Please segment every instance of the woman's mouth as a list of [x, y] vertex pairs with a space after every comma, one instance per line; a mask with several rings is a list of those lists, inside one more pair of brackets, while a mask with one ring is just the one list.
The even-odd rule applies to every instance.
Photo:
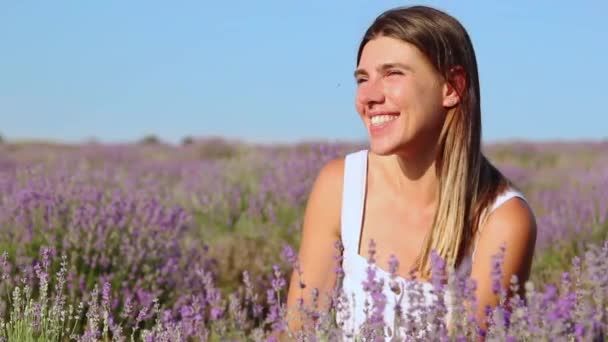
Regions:
[[392, 113], [388, 114], [376, 115], [371, 116], [370, 121], [370, 133], [375, 136], [383, 134], [387, 132], [393, 125], [396, 118], [400, 115], [397, 113]]

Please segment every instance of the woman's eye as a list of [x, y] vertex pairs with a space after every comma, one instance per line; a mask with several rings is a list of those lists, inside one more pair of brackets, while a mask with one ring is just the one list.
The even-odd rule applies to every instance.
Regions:
[[402, 75], [402, 72], [398, 70], [389, 70], [387, 73], [388, 76], [395, 75]]
[[360, 78], [356, 80], [356, 83], [359, 84], [363, 83], [363, 82], [367, 80], [364, 80], [366, 79]]

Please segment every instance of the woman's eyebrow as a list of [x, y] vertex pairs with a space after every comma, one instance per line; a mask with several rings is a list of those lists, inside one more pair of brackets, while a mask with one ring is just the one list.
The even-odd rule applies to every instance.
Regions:
[[[393, 62], [395, 63], [385, 63], [380, 65], [376, 68], [378, 72], [393, 68], [399, 68], [411, 71], [413, 70], [412, 67], [407, 64], [398, 62]], [[355, 70], [354, 75], [355, 78], [360, 75], [365, 75], [369, 74], [363, 69], [359, 68]]]
[[393, 68], [399, 68], [404, 69], [409, 71], [413, 71], [413, 69], [410, 65], [403, 63], [399, 62], [396, 62], [392, 63], [386, 63], [381, 65], [377, 68], [379, 72], [380, 71], [385, 70]]
[[355, 70], [353, 75], [354, 75], [355, 79], [356, 78], [361, 75], [367, 75], [367, 72], [363, 69], [358, 68], [358, 69]]

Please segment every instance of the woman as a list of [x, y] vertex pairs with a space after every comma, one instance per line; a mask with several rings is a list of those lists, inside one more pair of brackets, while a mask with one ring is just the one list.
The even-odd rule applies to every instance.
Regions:
[[[388, 276], [390, 255], [399, 259], [398, 278], [407, 281], [416, 280], [429, 286], [431, 250], [436, 250], [449, 267], [459, 269], [469, 261], [471, 278], [477, 282], [478, 318], [482, 323], [485, 305], [497, 305], [491, 282], [492, 258], [506, 246], [502, 269], [502, 285], [506, 287], [512, 275], [516, 275], [521, 285], [528, 279], [536, 240], [535, 216], [522, 195], [481, 153], [480, 91], [475, 54], [468, 34], [459, 22], [448, 14], [429, 7], [416, 6], [392, 9], [380, 15], [365, 33], [358, 51], [355, 75], [357, 85], [356, 108], [369, 134], [370, 148], [327, 163], [320, 171], [312, 189], [305, 213], [299, 257], [299, 271], [292, 274], [287, 302], [289, 310], [295, 311], [301, 295], [306, 306], [312, 302], [309, 289], [318, 288], [321, 294], [330, 292], [336, 283], [334, 268], [335, 240], [340, 239], [344, 247], [342, 263], [344, 274], [342, 287], [358, 305], [345, 326], [356, 333], [364, 319], [362, 304], [365, 299], [361, 284], [364, 280], [370, 240], [375, 242], [374, 260], [380, 274]], [[288, 323], [292, 332], [310, 322], [294, 319]], [[320, 307], [327, 308], [328, 302], [321, 298]], [[384, 292], [389, 298], [392, 292], [386, 285]], [[299, 287], [300, 280], [306, 284], [306, 292]], [[390, 299], [386, 306], [387, 314], [392, 308]], [[394, 333], [387, 329], [387, 337]]]

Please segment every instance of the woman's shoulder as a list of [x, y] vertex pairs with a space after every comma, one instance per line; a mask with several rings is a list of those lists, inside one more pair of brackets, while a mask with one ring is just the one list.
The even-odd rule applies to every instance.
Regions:
[[355, 166], [354, 163], [364, 163], [367, 156], [367, 150], [363, 149], [361, 150], [353, 151], [341, 156], [328, 160], [322, 165], [317, 174], [315, 182], [327, 190], [331, 190], [341, 195], [346, 168], [350, 165]]
[[312, 217], [313, 221], [321, 220], [326, 225], [334, 226], [339, 232], [343, 195], [345, 180], [345, 173], [349, 167], [357, 168], [363, 165], [368, 150], [358, 150], [326, 161], [320, 168], [315, 179], [308, 199], [307, 210], [307, 214]]
[[345, 157], [337, 157], [324, 163], [318, 172], [309, 194], [304, 215], [304, 236], [314, 236], [317, 241], [323, 236], [327, 236], [329, 240], [340, 237], [340, 223], [342, 199], [343, 179], [345, 164]]
[[[516, 202], [519, 204], [514, 206], [516, 207], [518, 206], [522, 209], [526, 209], [522, 207], [527, 207], [529, 210], [528, 201], [523, 192], [514, 186], [509, 184], [502, 192], [498, 194], [490, 206], [489, 211], [491, 213], [495, 211], [501, 207], [507, 202]], [[513, 205], [509, 207], [514, 207]]]
[[497, 196], [491, 207], [487, 217], [480, 230], [479, 244], [477, 250], [484, 254], [494, 253], [504, 244], [509, 251], [508, 252], [514, 259], [518, 259], [518, 262], [523, 262], [523, 259], [530, 258], [534, 248], [537, 234], [537, 227], [536, 218], [533, 210], [522, 192], [513, 187], [509, 187]]
[[331, 159], [324, 163], [318, 172], [315, 182], [317, 184], [325, 190], [327, 191], [331, 190], [334, 191], [341, 190], [343, 181], [342, 180], [344, 173], [346, 161], [346, 156], [342, 156]]
[[535, 229], [535, 215], [524, 194], [520, 190], [510, 184], [500, 193], [496, 197], [488, 209], [487, 218], [484, 225], [483, 230], [503, 230], [507, 227], [511, 227], [516, 230], [526, 230]]
[[519, 191], [513, 188], [509, 188], [497, 197], [492, 206], [488, 220], [488, 224], [498, 226], [506, 225], [528, 229], [534, 225], [535, 221], [535, 215], [525, 196]]

